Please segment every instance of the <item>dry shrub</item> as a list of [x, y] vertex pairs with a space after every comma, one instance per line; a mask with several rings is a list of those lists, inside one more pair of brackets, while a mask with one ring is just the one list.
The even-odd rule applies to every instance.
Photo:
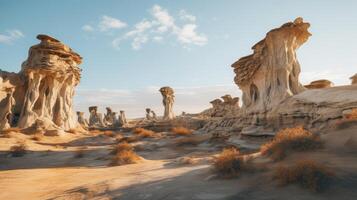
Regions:
[[278, 132], [275, 136], [273, 140], [261, 146], [260, 152], [264, 155], [270, 156], [274, 160], [281, 160], [285, 158], [287, 154], [291, 152], [298, 151], [306, 151], [321, 148], [322, 146], [322, 142], [319, 136], [315, 135], [301, 127], [296, 127], [294, 128], [290, 128], [284, 129]]
[[221, 176], [225, 178], [231, 178], [239, 176], [243, 171], [247, 171], [246, 172], [250, 171], [254, 169], [252, 165], [248, 162], [244, 162], [243, 155], [240, 155], [240, 151], [235, 148], [228, 148], [226, 149], [225, 149], [214, 159], [213, 164], [215, 172]]
[[139, 137], [137, 136], [131, 136], [129, 137], [123, 137], [116, 140], [119, 142], [126, 142], [131, 143], [139, 141]]
[[26, 154], [26, 151], [27, 147], [25, 143], [23, 142], [22, 142], [18, 143], [18, 144], [11, 147], [10, 150], [10, 155], [13, 157], [20, 157]]
[[114, 156], [111, 161], [110, 165], [114, 166], [119, 165], [132, 164], [136, 163], [142, 159], [133, 151], [133, 147], [129, 144], [125, 142], [119, 144], [112, 150], [111, 154], [114, 154]]
[[176, 135], [187, 136], [187, 135], [191, 135], [193, 131], [187, 128], [180, 126], [182, 127], [176, 127], [172, 128], [172, 132], [176, 134]]
[[115, 154], [121, 151], [132, 151], [133, 149], [132, 145], [126, 142], [122, 142], [118, 144], [117, 144], [111, 152], [111, 154]]
[[113, 131], [107, 130], [103, 132], [103, 135], [110, 137], [114, 137], [115, 135]]
[[177, 162], [180, 164], [185, 165], [189, 165], [196, 164], [196, 162], [193, 158], [189, 157], [184, 157], [177, 159]]
[[141, 137], [145, 138], [150, 137], [155, 137], [155, 134], [157, 134], [153, 131], [142, 128], [135, 128], [133, 131], [133, 132]]
[[13, 128], [9, 128], [1, 131], [1, 133], [5, 133], [16, 132], [21, 132], [21, 129], [16, 127], [11, 127]]
[[280, 186], [284, 186], [290, 184], [298, 184], [303, 187], [311, 190], [312, 191], [321, 191], [327, 188], [331, 182], [333, 177], [335, 176], [334, 173], [323, 165], [311, 160], [302, 160], [289, 167], [279, 166], [276, 170], [274, 174], [274, 179], [278, 180]]
[[190, 137], [179, 138], [174, 141], [174, 142], [176, 146], [192, 145], [194, 145], [192, 146], [197, 145], [203, 142], [204, 140], [202, 138], [195, 136], [188, 136]]

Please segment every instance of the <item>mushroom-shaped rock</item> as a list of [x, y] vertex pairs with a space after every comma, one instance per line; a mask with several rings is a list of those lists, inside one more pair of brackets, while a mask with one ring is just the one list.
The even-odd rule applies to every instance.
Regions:
[[352, 85], [357, 84], [357, 73], [355, 74], [351, 77], [350, 76], [351, 83]]
[[166, 120], [170, 120], [175, 118], [174, 112], [173, 111], [174, 97], [174, 92], [172, 88], [167, 86], [165, 87], [161, 87], [159, 91], [161, 92], [163, 99], [164, 111], [164, 115], [163, 119]]
[[232, 66], [236, 75], [234, 80], [242, 91], [243, 107], [262, 111], [277, 106], [280, 102], [288, 97], [306, 90], [299, 82], [300, 66], [296, 55], [296, 51], [302, 44], [306, 42], [311, 35], [308, 31], [310, 24], [303, 21], [303, 18], [298, 18], [293, 22], [289, 22], [278, 28], [272, 30], [267, 33], [265, 38], [253, 46], [253, 54], [242, 58], [232, 64]]
[[23, 106], [18, 125], [21, 128], [30, 127], [38, 118], [48, 122], [52, 121], [56, 126], [67, 130], [76, 127], [77, 121], [73, 115], [73, 98], [75, 86], [79, 83], [81, 70], [78, 66], [82, 63], [82, 58], [70, 48], [58, 40], [46, 35], [38, 35], [37, 38], [41, 41], [39, 44], [35, 45], [30, 48], [27, 60], [22, 63], [22, 68], [20, 73], [26, 80], [26, 92], [24, 96]]

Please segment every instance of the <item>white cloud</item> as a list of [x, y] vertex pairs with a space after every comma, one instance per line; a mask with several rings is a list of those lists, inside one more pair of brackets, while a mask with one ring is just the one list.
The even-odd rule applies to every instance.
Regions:
[[[148, 87], [135, 90], [113, 90], [109, 89], [91, 90], [77, 90], [74, 103], [75, 111], [80, 110], [86, 112], [88, 115], [88, 107], [94, 105], [98, 106], [100, 112], [104, 113], [107, 106], [111, 107], [116, 113], [120, 110], [124, 110], [129, 118], [144, 117], [145, 115], [145, 108], [151, 108], [159, 115], [163, 115], [162, 97], [159, 91], [160, 86], [148, 86]], [[201, 86], [191, 87], [173, 87], [175, 91], [175, 98], [174, 111], [178, 116], [183, 111], [190, 113], [198, 113], [212, 106], [209, 102], [226, 94], [230, 94], [233, 96], [238, 96], [242, 95], [237, 85], [231, 84], [229, 85]]]
[[175, 29], [177, 28], [175, 24], [174, 19], [168, 12], [166, 9], [164, 9], [158, 5], [154, 5], [152, 9], [151, 8], [151, 13], [156, 20], [159, 25], [159, 26], [157, 29], [158, 32], [162, 33], [167, 31], [171, 29]]
[[122, 42], [127, 40], [131, 41], [131, 45], [132, 49], [137, 50], [141, 49], [145, 43], [150, 41], [161, 42], [167, 37], [175, 37], [178, 42], [183, 45], [184, 49], [190, 49], [187, 45], [196, 45], [201, 46], [206, 44], [208, 40], [204, 34], [197, 32], [196, 17], [192, 15], [187, 13], [185, 10], [181, 10], [178, 15], [181, 22], [182, 26], [177, 25], [175, 22], [175, 18], [165, 9], [158, 5], [155, 5], [150, 9], [151, 19], [144, 18], [140, 22], [136, 23], [132, 29], [124, 34], [117, 37], [113, 39], [112, 44], [114, 48], [119, 49]]
[[15, 29], [13, 30], [6, 31], [6, 34], [0, 34], [0, 43], [7, 44], [12, 44], [12, 42], [25, 36], [24, 35], [21, 31], [20, 31]]
[[83, 27], [82, 25], [82, 30], [87, 31], [85, 32], [90, 32], [94, 31], [94, 28], [90, 25], [84, 25]]
[[186, 44], [205, 45], [207, 42], [207, 38], [206, 36], [202, 34], [198, 34], [196, 31], [197, 26], [194, 24], [185, 24], [181, 30], [177, 33], [179, 41], [185, 44]]
[[135, 37], [132, 43], [132, 47], [134, 50], [138, 50], [142, 48], [142, 45], [146, 43], [148, 41], [148, 37], [145, 35], [140, 35], [136, 37]]
[[103, 15], [101, 20], [98, 26], [101, 32], [102, 31], [107, 31], [111, 29], [118, 29], [126, 27], [127, 25], [126, 23], [121, 21], [121, 20], [105, 15]]
[[188, 13], [186, 12], [188, 11], [182, 10], [181, 9], [179, 13], [180, 19], [185, 20], [190, 22], [194, 22], [196, 21], [196, 17], [195, 16]]

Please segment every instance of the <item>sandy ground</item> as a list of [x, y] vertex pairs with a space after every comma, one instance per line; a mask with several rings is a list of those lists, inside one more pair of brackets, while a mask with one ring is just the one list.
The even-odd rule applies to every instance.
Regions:
[[[195, 199], [199, 200], [222, 199], [357, 199], [357, 132], [357, 126], [327, 132], [321, 137], [326, 141], [325, 148], [315, 152], [297, 153], [278, 163], [268, 161], [266, 169], [259, 173], [243, 174], [237, 179], [221, 179], [214, 176], [211, 167], [211, 159], [225, 146], [206, 142], [196, 146], [176, 147], [173, 142], [176, 138], [162, 133], [162, 138], [144, 139], [133, 144], [141, 147], [136, 152], [144, 158], [140, 163], [120, 166], [108, 166], [111, 157], [109, 153], [112, 147], [116, 143], [115, 138], [98, 133], [90, 135], [70, 134], [59, 137], [45, 137], [38, 141], [32, 140], [30, 136], [15, 132], [11, 132], [9, 138], [0, 138], [0, 199], [108, 199], [138, 200], [143, 199], [157, 200], [162, 199], [170, 200], [175, 199], [180, 200]], [[327, 165], [336, 171], [337, 177], [331, 189], [322, 193], [314, 193], [294, 185], [283, 187], [278, 187], [271, 177], [271, 169], [278, 165], [291, 163], [302, 158], [314, 159]], [[12, 157], [8, 154], [10, 147], [20, 141], [25, 141], [29, 151], [22, 157]], [[185, 164], [178, 161], [183, 157], [191, 157], [195, 164]], [[82, 157], [75, 156], [80, 149], [84, 152]]]

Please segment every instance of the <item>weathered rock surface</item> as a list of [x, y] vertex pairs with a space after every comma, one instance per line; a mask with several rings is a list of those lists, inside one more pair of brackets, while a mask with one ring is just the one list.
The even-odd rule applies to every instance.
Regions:
[[92, 106], [90, 107], [89, 108], [90, 115], [89, 118], [89, 126], [92, 127], [105, 127], [105, 125], [103, 121], [103, 117], [102, 114], [97, 112], [97, 106]]
[[223, 101], [220, 99], [215, 99], [210, 102], [212, 104], [212, 108], [206, 110], [199, 114], [202, 116], [217, 117], [224, 117], [233, 116], [237, 115], [240, 108], [239, 105], [239, 97], [236, 97], [232, 98], [231, 95], [227, 94], [221, 97], [223, 100]]
[[[311, 130], [320, 130], [335, 124], [337, 120], [341, 119], [354, 108], [357, 108], [357, 84], [347, 86], [331, 87], [332, 83], [327, 80], [320, 80], [311, 83], [308, 90], [299, 83], [300, 66], [296, 58], [296, 49], [308, 40], [310, 34], [307, 30], [310, 25], [304, 22], [301, 18], [297, 18], [294, 22], [287, 23], [280, 27], [269, 32], [265, 39], [253, 46], [254, 54], [240, 59], [232, 65], [236, 74], [235, 81], [243, 92], [243, 106], [238, 113], [233, 116], [225, 115], [222, 117], [210, 119], [202, 130], [216, 134], [221, 133], [235, 133], [250, 136], [267, 136], [274, 135], [280, 128], [291, 127], [301, 125]], [[216, 100], [210, 103], [219, 105], [222, 101]]]
[[355, 74], [351, 77], [350, 78], [352, 86], [353, 84], [357, 84], [357, 73]]
[[[74, 88], [79, 82], [81, 69], [79, 68], [82, 58], [70, 48], [56, 39], [46, 35], [38, 35], [37, 38], [41, 41], [40, 44], [35, 45], [30, 48], [27, 60], [23, 62], [21, 71], [18, 74], [12, 73], [1, 72], [0, 99], [1, 103], [8, 105], [9, 98], [4, 98], [4, 91], [10, 88], [14, 88], [13, 96], [15, 103], [11, 108], [15, 119], [10, 122], [11, 126], [16, 126], [23, 128], [31, 127], [38, 119], [41, 121], [52, 122], [54, 127], [58, 127], [67, 130], [76, 127], [77, 121], [74, 116], [73, 107], [73, 103]], [[0, 107], [0, 111], [3, 112], [4, 107]]]
[[302, 44], [306, 42], [311, 34], [307, 31], [311, 24], [303, 22], [303, 18], [298, 18], [293, 22], [289, 22], [278, 28], [272, 30], [267, 33], [265, 38], [253, 46], [253, 54], [242, 58], [235, 62], [232, 66], [236, 75], [234, 80], [242, 91], [242, 98], [244, 110], [254, 110], [258, 112], [263, 110], [267, 110], [279, 105], [280, 102], [286, 98], [304, 91], [305, 89], [299, 82], [300, 66], [296, 56], [296, 51]]
[[158, 91], [160, 91], [163, 97], [164, 113], [163, 119], [166, 120], [170, 120], [175, 118], [174, 112], [173, 111], [174, 97], [174, 93], [173, 88], [165, 86], [167, 87], [163, 87]]

